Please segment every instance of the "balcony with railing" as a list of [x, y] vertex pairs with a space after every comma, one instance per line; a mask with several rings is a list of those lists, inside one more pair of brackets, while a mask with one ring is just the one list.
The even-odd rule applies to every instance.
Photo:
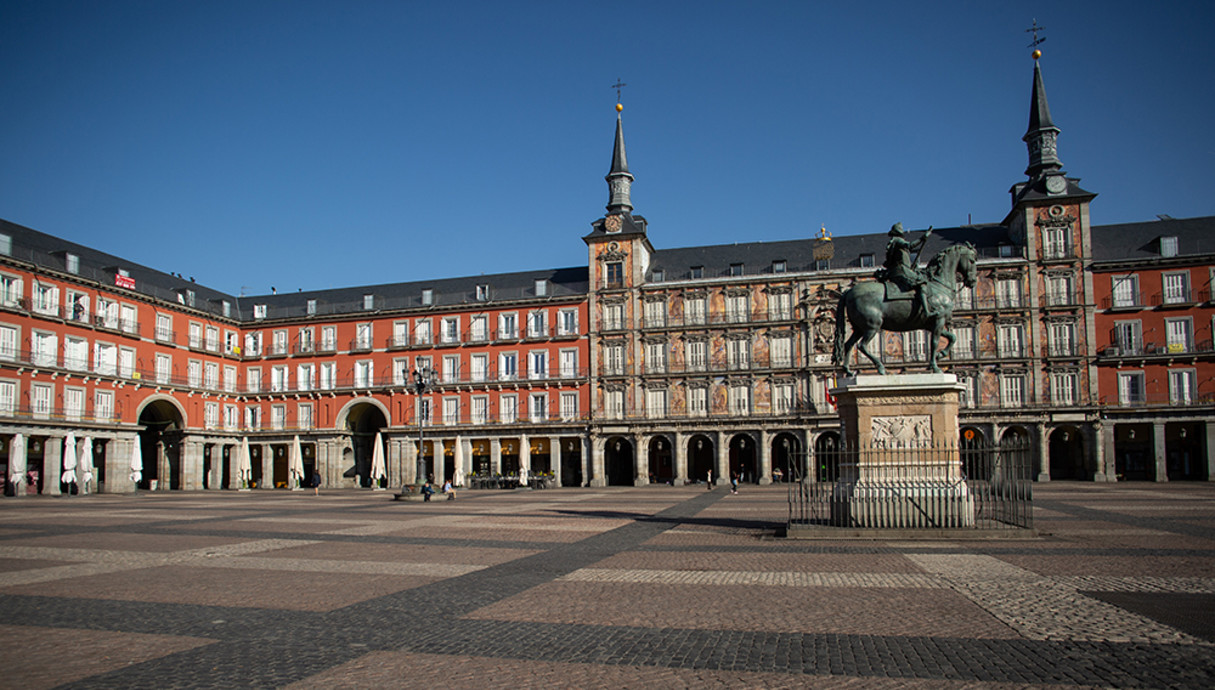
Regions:
[[1197, 342], [1190, 341], [1161, 344], [1154, 342], [1145, 342], [1140, 339], [1120, 339], [1101, 349], [1098, 353], [1099, 358], [1105, 359], [1128, 358], [1159, 358], [1163, 359], [1174, 358], [1181, 356], [1195, 356], [1215, 353], [1215, 342], [1209, 339]]
[[1109, 395], [1101, 397], [1100, 404], [1105, 407], [1118, 408], [1148, 408], [1171, 407], [1206, 407], [1215, 406], [1215, 393], [1201, 393], [1194, 392], [1181, 394], [1140, 394], [1132, 396]]
[[[795, 321], [793, 310], [756, 309], [748, 310], [731, 310], [727, 309], [674, 316], [665, 314], [643, 317], [641, 328], [648, 330], [681, 329], [710, 326], [775, 323], [779, 323]], [[605, 320], [603, 324], [603, 330], [613, 330]]]
[[1137, 291], [1125, 292], [1107, 296], [1102, 299], [1101, 308], [1108, 311], [1116, 311], [1123, 310], [1130, 311], [1143, 309], [1147, 306], [1141, 293]]
[[1196, 301], [1194, 292], [1187, 286], [1186, 287], [1171, 289], [1156, 293], [1151, 296], [1151, 306], [1159, 308], [1177, 308], [1193, 306], [1198, 301], [1206, 301], [1199, 297]]
[[1078, 291], [1070, 290], [1048, 290], [1041, 298], [1043, 307], [1048, 308], [1065, 308], [1082, 306], [1082, 300]]

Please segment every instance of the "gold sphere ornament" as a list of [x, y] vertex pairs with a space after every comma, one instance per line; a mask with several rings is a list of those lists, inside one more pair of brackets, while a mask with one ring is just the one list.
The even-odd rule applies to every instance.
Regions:
[[615, 107], [617, 111], [617, 112], [621, 112], [623, 110], [623, 106], [621, 103], [617, 103]]
[[1035, 49], [1032, 54], [1033, 60], [1037, 60], [1041, 57], [1042, 53], [1040, 50]]

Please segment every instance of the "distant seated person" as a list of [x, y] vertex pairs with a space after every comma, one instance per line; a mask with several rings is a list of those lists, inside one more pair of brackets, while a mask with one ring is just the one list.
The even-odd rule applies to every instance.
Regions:
[[429, 482], [425, 482], [422, 487], [421, 490], [425, 503], [426, 502], [430, 501], [431, 497], [435, 492], [435, 491]]
[[442, 488], [443, 493], [447, 494], [447, 500], [455, 500], [456, 496], [455, 488], [450, 480], [447, 480], [444, 484]]

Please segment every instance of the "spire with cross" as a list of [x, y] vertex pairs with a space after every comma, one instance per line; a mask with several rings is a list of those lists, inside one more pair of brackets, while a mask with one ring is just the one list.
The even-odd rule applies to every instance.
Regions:
[[[1035, 17], [1032, 22], [1032, 26], [1024, 31], [1032, 34], [1033, 38], [1032, 42], [1026, 47], [1035, 48], [1046, 40], [1046, 36], [1039, 37], [1039, 32], [1044, 31], [1046, 27], [1037, 25]], [[1040, 51], [1035, 50], [1035, 59], [1040, 55]]]

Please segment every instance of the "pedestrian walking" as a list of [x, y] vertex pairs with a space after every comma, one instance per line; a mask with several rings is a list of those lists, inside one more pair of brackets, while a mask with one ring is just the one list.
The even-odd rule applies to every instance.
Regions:
[[731, 493], [737, 496], [738, 492], [738, 486], [739, 480], [737, 474], [731, 473], [730, 481], [731, 487]]
[[311, 479], [310, 483], [314, 489], [314, 495], [319, 496], [319, 488], [322, 482], [320, 472], [314, 469]]
[[706, 484], [707, 490], [711, 491], [713, 488], [713, 474], [712, 470], [708, 470], [706, 478]]

